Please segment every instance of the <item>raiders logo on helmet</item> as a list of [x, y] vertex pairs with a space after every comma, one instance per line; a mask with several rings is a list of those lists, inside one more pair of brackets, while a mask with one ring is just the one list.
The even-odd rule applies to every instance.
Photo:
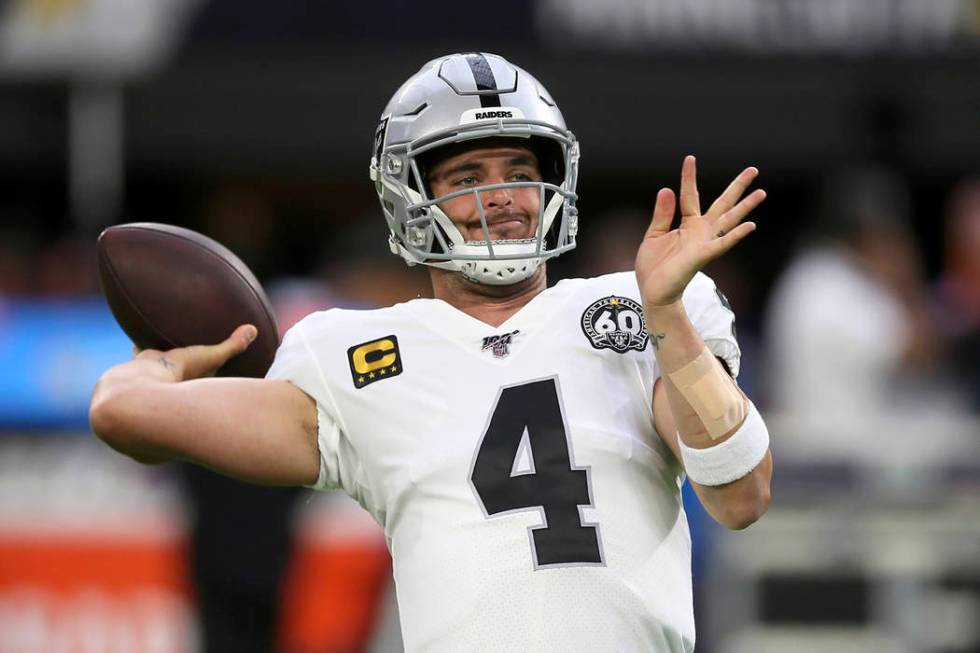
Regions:
[[649, 339], [644, 322], [642, 307], [634, 300], [619, 296], [610, 296], [598, 300], [590, 305], [582, 315], [581, 324], [584, 333], [595, 349], [610, 349], [621, 354], [631, 350], [643, 351]]

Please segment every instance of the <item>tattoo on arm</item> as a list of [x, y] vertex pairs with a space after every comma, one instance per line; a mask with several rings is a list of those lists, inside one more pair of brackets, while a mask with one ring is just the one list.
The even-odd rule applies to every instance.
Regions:
[[165, 357], [161, 356], [158, 360], [159, 363], [165, 367], [168, 371], [173, 372], [175, 369], [175, 365]]
[[666, 338], [665, 333], [660, 333], [658, 334], [650, 334], [652, 345], [654, 350], [658, 350], [660, 345], [660, 341]]

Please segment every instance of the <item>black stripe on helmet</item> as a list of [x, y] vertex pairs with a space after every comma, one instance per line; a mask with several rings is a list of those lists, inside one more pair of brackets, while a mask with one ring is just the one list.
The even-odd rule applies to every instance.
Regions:
[[[485, 56], [481, 53], [469, 53], [464, 55], [469, 66], [470, 66], [476, 85], [478, 91], [497, 91], [497, 84], [491, 68]], [[501, 106], [499, 94], [495, 93], [489, 94], [482, 93], [479, 95], [482, 108]]]

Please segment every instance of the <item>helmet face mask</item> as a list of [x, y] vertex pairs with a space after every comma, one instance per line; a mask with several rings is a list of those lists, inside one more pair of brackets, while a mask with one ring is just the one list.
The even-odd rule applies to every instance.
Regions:
[[[566, 129], [560, 112], [541, 85], [524, 71], [494, 55], [458, 54], [432, 61], [402, 86], [387, 106], [376, 133], [371, 172], [390, 231], [390, 248], [412, 265], [420, 263], [462, 273], [469, 281], [504, 286], [530, 277], [543, 261], [574, 248], [577, 229], [575, 202], [579, 149], [574, 136]], [[424, 169], [434, 156], [461, 148], [486, 146], [487, 138], [491, 144], [513, 139], [516, 146], [525, 146], [539, 154], [543, 181], [514, 181], [474, 187], [432, 197]], [[492, 240], [481, 193], [503, 189], [512, 190], [534, 188], [539, 192], [539, 206], [535, 233], [521, 240]], [[480, 215], [482, 238], [468, 241], [440, 205], [465, 195], [472, 195]]]

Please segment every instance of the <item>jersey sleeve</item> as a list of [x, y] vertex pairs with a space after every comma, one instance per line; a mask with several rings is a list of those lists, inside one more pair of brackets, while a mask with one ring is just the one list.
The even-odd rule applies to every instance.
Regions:
[[286, 332], [271, 367], [266, 375], [267, 379], [284, 380], [290, 382], [315, 400], [318, 414], [318, 445], [320, 461], [320, 471], [316, 483], [310, 487], [317, 490], [347, 489], [350, 479], [348, 472], [352, 465], [345, 464], [346, 440], [322, 371], [305, 333], [305, 322], [310, 318], [305, 318]]
[[738, 377], [741, 353], [737, 342], [734, 322], [735, 316], [727, 300], [710, 277], [699, 271], [686, 288], [682, 298], [689, 317], [695, 327], [702, 337], [710, 351], [717, 357], [724, 361], [733, 377]]

